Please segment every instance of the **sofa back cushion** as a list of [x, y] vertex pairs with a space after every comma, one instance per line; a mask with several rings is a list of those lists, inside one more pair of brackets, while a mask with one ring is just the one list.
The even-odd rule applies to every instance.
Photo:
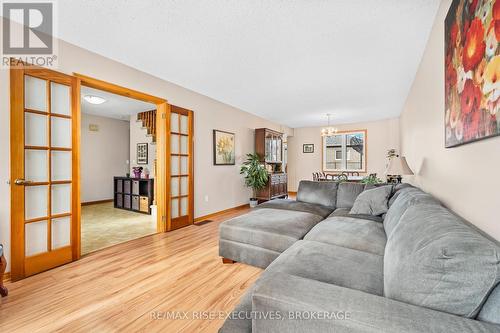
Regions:
[[388, 201], [393, 189], [393, 185], [388, 185], [384, 186], [376, 187], [363, 191], [357, 198], [349, 214], [363, 214], [368, 215], [379, 216], [387, 212], [388, 208]]
[[384, 229], [388, 238], [392, 232], [395, 228], [399, 222], [402, 216], [408, 208], [414, 205], [419, 204], [431, 204], [440, 205], [439, 201], [436, 200], [432, 195], [428, 194], [417, 188], [413, 187], [409, 187], [398, 190], [396, 193], [397, 197], [390, 206], [384, 219]]
[[337, 193], [336, 204], [337, 208], [349, 208], [349, 209], [353, 207], [355, 201], [359, 194], [363, 192], [365, 188], [365, 185], [360, 183], [347, 182], [343, 182], [338, 184], [338, 189]]
[[304, 181], [300, 181], [297, 196], [297, 201], [320, 205], [328, 207], [334, 209], [336, 208], [337, 192], [338, 182], [320, 181]]
[[500, 282], [489, 296], [482, 308], [477, 317], [478, 320], [492, 323], [496, 324], [500, 324]]
[[400, 301], [473, 319], [478, 313], [486, 299], [500, 278], [500, 247], [496, 243], [485, 237], [447, 209], [438, 205], [417, 204], [409, 207], [389, 237], [385, 248], [384, 265], [384, 296]]

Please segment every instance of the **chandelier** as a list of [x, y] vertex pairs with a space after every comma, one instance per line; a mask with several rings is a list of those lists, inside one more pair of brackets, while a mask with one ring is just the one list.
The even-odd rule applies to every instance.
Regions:
[[322, 128], [321, 133], [322, 136], [324, 137], [328, 136], [332, 136], [336, 134], [338, 131], [338, 129], [334, 127], [330, 126], [330, 120], [331, 114], [327, 114], [328, 122], [328, 126], [324, 128]]

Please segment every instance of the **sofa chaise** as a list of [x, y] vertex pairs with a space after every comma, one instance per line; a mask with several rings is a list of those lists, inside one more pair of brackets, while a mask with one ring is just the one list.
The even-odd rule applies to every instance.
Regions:
[[247, 292], [221, 328], [220, 332], [482, 332], [500, 332], [500, 244], [444, 207], [433, 196], [407, 184], [399, 184], [391, 188], [387, 203], [387, 211], [380, 215], [364, 214], [350, 214], [355, 201], [374, 187], [357, 183], [315, 182], [301, 181], [296, 200], [273, 200], [260, 205], [249, 213], [220, 224], [220, 255], [225, 259], [265, 268], [263, 274]]

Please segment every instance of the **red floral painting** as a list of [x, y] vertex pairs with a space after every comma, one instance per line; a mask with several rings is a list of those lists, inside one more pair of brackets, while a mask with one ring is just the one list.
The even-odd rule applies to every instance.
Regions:
[[500, 135], [500, 50], [498, 46], [500, 39], [500, 0], [454, 0], [447, 15], [445, 24], [445, 147], [452, 147], [490, 137]]

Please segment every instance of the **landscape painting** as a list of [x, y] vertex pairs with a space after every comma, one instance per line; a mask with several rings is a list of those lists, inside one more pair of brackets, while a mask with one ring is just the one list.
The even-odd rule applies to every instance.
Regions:
[[454, 0], [450, 8], [445, 21], [445, 147], [452, 147], [498, 135], [500, 134], [500, 60], [498, 44], [500, 40], [500, 0], [487, 1], [481, 0]]

